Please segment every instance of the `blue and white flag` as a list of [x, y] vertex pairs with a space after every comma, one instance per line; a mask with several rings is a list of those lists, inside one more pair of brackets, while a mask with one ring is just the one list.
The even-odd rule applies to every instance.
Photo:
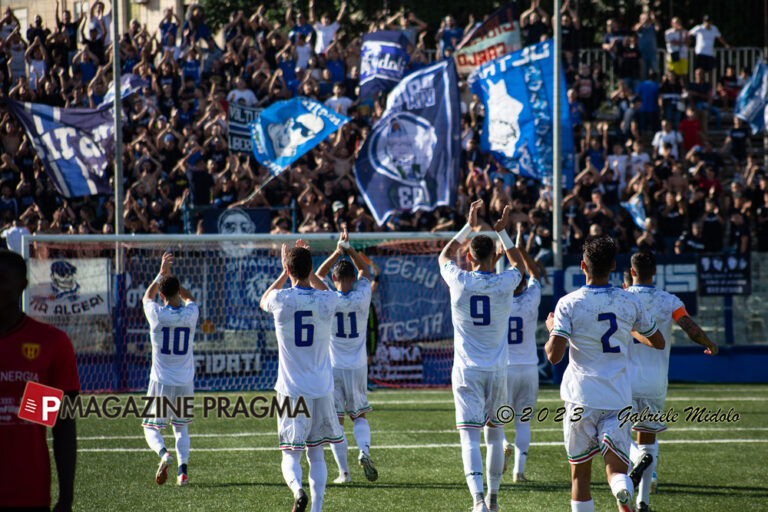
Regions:
[[375, 95], [380, 92], [386, 92], [392, 89], [402, 78], [409, 61], [407, 49], [409, 42], [406, 35], [401, 31], [380, 31], [363, 35], [362, 41], [359, 86], [360, 84], [360, 98], [367, 98]]
[[626, 202], [622, 202], [621, 206], [629, 212], [634, 222], [640, 229], [645, 230], [645, 226], [646, 214], [643, 201], [643, 198], [641, 194], [637, 194], [631, 198]]
[[[469, 79], [473, 91], [483, 102], [486, 111], [481, 140], [481, 150], [492, 153], [500, 164], [518, 174], [534, 178], [546, 184], [552, 184], [553, 150], [554, 48], [550, 40], [507, 55], [485, 64], [472, 74]], [[561, 72], [561, 122], [563, 127], [561, 140], [563, 184], [568, 189], [573, 187], [575, 160], [573, 138], [564, 77]]]
[[383, 116], [374, 126], [359, 152], [354, 168], [358, 187], [378, 224], [383, 225], [389, 216], [399, 211], [432, 210], [437, 207], [455, 205], [459, 166], [460, 108], [455, 61], [448, 59], [408, 75], [388, 95], [387, 108]]
[[41, 159], [48, 174], [60, 194], [68, 198], [112, 193], [106, 169], [109, 163], [114, 157], [113, 120], [112, 105], [105, 105], [95, 109], [71, 109], [51, 107], [47, 105], [15, 101], [8, 99], [8, 108], [17, 118], [24, 128], [37, 154]]
[[768, 67], [763, 61], [759, 61], [754, 70], [753, 74], [741, 90], [736, 100], [734, 110], [734, 115], [738, 118], [750, 125], [753, 134], [758, 134], [762, 132], [766, 125], [766, 116], [768, 112], [766, 108], [768, 104]]
[[313, 100], [301, 96], [288, 100], [274, 103], [262, 111], [254, 121], [249, 124], [253, 146], [253, 153], [260, 164], [268, 168], [274, 177], [349, 121], [348, 117], [341, 115]]
[[[125, 99], [130, 95], [138, 91], [144, 87], [150, 85], [150, 83], [139, 76], [134, 74], [125, 74], [121, 76], [120, 87], [121, 99]], [[96, 108], [106, 105], [112, 105], [114, 101], [114, 97], [115, 93], [114, 88], [114, 82], [110, 82], [106, 93], [101, 104]]]

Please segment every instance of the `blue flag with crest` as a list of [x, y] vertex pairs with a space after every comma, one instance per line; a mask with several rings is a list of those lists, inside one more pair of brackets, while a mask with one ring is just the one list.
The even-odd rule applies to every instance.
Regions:
[[758, 134], [762, 132], [765, 127], [766, 122], [765, 118], [768, 101], [768, 67], [763, 61], [759, 61], [754, 70], [753, 74], [741, 90], [736, 100], [734, 108], [734, 115], [738, 118], [750, 125], [753, 134]]
[[[533, 178], [550, 185], [552, 181], [553, 151], [554, 49], [552, 41], [546, 41], [496, 59], [481, 66], [469, 78], [472, 90], [483, 102], [486, 114], [484, 121], [481, 140], [481, 149], [492, 154], [500, 164], [521, 175]], [[564, 75], [561, 75], [561, 122], [563, 127], [561, 140], [563, 185], [570, 189], [573, 185], [575, 163], [574, 146]]]
[[329, 109], [317, 101], [303, 97], [298, 97], [274, 103], [260, 113], [256, 119], [249, 124], [253, 146], [253, 153], [260, 164], [268, 168], [271, 175], [276, 176], [306, 153], [316, 146], [350, 120], [349, 118]]
[[14, 101], [9, 99], [7, 102], [8, 108], [16, 117], [24, 128], [37, 154], [41, 159], [48, 175], [61, 195], [69, 198], [112, 193], [107, 172], [108, 162], [114, 157], [113, 120], [112, 105], [103, 105], [96, 109], [71, 109], [52, 107], [48, 105]]
[[378, 224], [383, 225], [390, 216], [399, 211], [432, 210], [439, 206], [455, 205], [459, 167], [460, 107], [455, 63], [453, 59], [447, 59], [406, 76], [389, 94], [385, 113], [373, 127], [358, 154], [354, 169], [358, 187]]

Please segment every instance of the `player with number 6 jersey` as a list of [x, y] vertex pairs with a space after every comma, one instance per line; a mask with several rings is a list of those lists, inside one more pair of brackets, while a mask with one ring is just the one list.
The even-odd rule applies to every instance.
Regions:
[[[147, 289], [143, 298], [143, 308], [150, 327], [150, 336], [152, 347], [152, 363], [147, 396], [164, 397], [177, 404], [182, 397], [194, 395], [194, 363], [193, 346], [199, 310], [191, 295], [169, 271], [173, 261], [173, 255], [166, 252], [162, 258], [160, 273]], [[161, 412], [153, 407], [153, 417], [143, 419], [144, 434], [148, 444], [161, 458], [155, 477], [156, 484], [163, 485], [167, 479], [167, 471], [172, 458], [166, 447], [160, 431], [166, 427], [169, 418], [159, 416]], [[191, 419], [172, 416], [170, 420], [174, 432], [178, 462], [177, 485], [188, 484], [188, 463], [190, 447], [188, 428]], [[163, 305], [153, 300], [159, 291]]]
[[[308, 415], [300, 413], [291, 418], [287, 410], [281, 411], [278, 421], [279, 446], [282, 451], [282, 472], [286, 483], [293, 493], [294, 499], [293, 512], [304, 512], [309, 500], [302, 486], [301, 452], [306, 449], [309, 466], [309, 479], [312, 502], [312, 512], [321, 512], [327, 480], [327, 469], [323, 453], [323, 444], [342, 442], [343, 432], [335, 413], [333, 394], [333, 377], [330, 359], [331, 327], [338, 300], [337, 294], [329, 289], [313, 271], [311, 254], [304, 241], [298, 241], [297, 246], [288, 250], [286, 244], [282, 246], [282, 272], [261, 298], [260, 305], [263, 310], [273, 314], [278, 345], [278, 377], [275, 387], [279, 401], [290, 400], [292, 410], [296, 410], [300, 400], [304, 400]], [[282, 289], [290, 277], [291, 288]]]
[[[521, 280], [520, 270], [525, 264], [506, 231], [512, 210], [508, 205], [504, 210], [501, 218], [494, 227], [513, 268], [499, 274], [494, 273], [494, 241], [486, 235], [478, 235], [471, 240], [468, 255], [472, 271], [460, 270], [453, 260], [456, 251], [473, 229], [479, 226], [477, 216], [484, 203], [479, 199], [471, 204], [467, 224], [444, 248], [439, 256], [440, 272], [450, 291], [452, 321], [454, 329], [454, 360], [451, 378], [456, 412], [456, 425], [459, 430], [466, 481], [474, 501], [473, 512], [498, 511], [497, 497], [504, 466], [504, 432], [496, 411], [507, 402], [507, 341], [512, 294]], [[480, 447], [480, 431], [483, 427], [488, 450], [486, 458], [488, 489], [488, 495], [484, 498], [482, 458]]]
[[647, 310], [637, 297], [609, 284], [610, 272], [615, 269], [616, 244], [610, 237], [603, 235], [585, 239], [581, 266], [586, 275], [586, 285], [560, 299], [553, 314], [546, 321], [551, 334], [545, 348], [549, 361], [555, 365], [562, 360], [566, 347], [570, 345], [569, 362], [561, 383], [561, 397], [565, 402], [566, 414], [563, 422], [565, 446], [572, 473], [571, 512], [594, 512], [594, 504], [590, 492], [591, 460], [598, 452], [603, 454], [609, 484], [620, 512], [633, 512], [632, 494], [635, 488], [627, 474], [631, 436], [627, 425], [622, 426], [618, 418], [620, 410], [631, 405], [632, 394], [629, 361], [633, 330], [645, 335], [644, 342], [657, 349], [664, 349], [665, 341]]
[[[353, 433], [359, 449], [358, 462], [369, 482], [377, 480], [378, 472], [370, 456], [371, 430], [366, 415], [372, 409], [367, 400], [367, 366], [365, 338], [372, 293], [369, 266], [358, 252], [350, 245], [348, 233], [345, 229], [341, 234], [336, 250], [318, 267], [317, 276], [324, 279], [330, 272], [339, 299], [334, 314], [330, 355], [333, 371], [335, 407], [339, 422], [343, 426], [345, 413], [353, 422]], [[339, 469], [339, 477], [333, 481], [339, 484], [352, 482], [347, 460], [348, 444], [345, 436], [342, 442], [332, 444], [331, 448]], [[337, 260], [346, 250], [353, 262], [344, 259]]]

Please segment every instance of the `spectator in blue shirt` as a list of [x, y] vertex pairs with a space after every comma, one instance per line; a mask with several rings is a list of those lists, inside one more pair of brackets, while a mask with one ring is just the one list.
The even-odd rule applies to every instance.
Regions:
[[641, 97], [641, 105], [639, 113], [639, 126], [642, 133], [649, 131], [656, 131], [658, 126], [659, 118], [659, 91], [660, 87], [657, 81], [657, 74], [654, 72], [650, 72], [647, 79], [641, 82], [638, 86], [636, 92]]
[[[447, 57], [453, 52], [462, 38], [464, 33], [464, 29], [456, 26], [455, 19], [450, 15], [445, 17], [437, 34], [438, 46], [438, 55], [442, 57]], [[447, 51], [449, 54], [445, 55]]]

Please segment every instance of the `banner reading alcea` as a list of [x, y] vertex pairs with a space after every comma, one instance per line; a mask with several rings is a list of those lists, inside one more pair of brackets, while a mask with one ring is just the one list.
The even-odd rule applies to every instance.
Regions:
[[[534, 178], [546, 184], [551, 184], [553, 160], [554, 49], [551, 40], [523, 49], [485, 64], [472, 74], [469, 79], [473, 92], [482, 99], [486, 113], [481, 140], [481, 149], [492, 153], [502, 165], [521, 175]], [[567, 188], [573, 188], [575, 158], [573, 138], [564, 76], [561, 81], [561, 122], [563, 127], [561, 141], [563, 184]]]
[[462, 75], [471, 73], [480, 66], [485, 63], [520, 49], [522, 45], [518, 17], [517, 1], [513, 1], [495, 11], [490, 15], [479, 25], [465, 36], [459, 44], [455, 53], [455, 58], [457, 65], [457, 72]]
[[382, 225], [394, 213], [400, 211], [431, 210], [439, 206], [452, 205], [455, 201], [459, 167], [459, 137], [460, 133], [458, 89], [454, 60], [444, 60], [438, 63], [408, 75], [389, 93], [385, 114], [373, 127], [358, 154], [354, 169], [359, 189], [378, 224]]
[[71, 316], [109, 314], [109, 260], [105, 258], [87, 259], [29, 260], [30, 293], [30, 312], [36, 316]]

